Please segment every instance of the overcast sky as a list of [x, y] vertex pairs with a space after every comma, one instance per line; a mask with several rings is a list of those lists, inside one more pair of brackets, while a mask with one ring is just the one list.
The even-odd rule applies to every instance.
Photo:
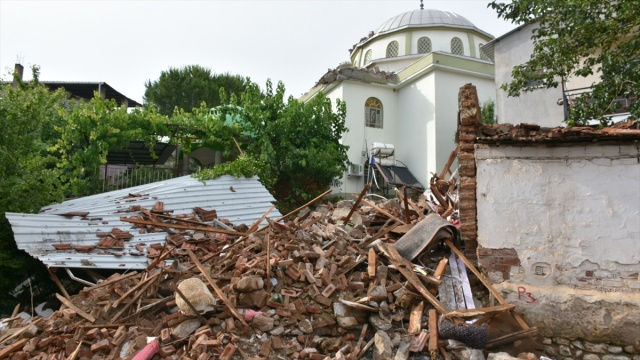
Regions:
[[[146, 80], [156, 80], [162, 71], [194, 64], [209, 68], [216, 73], [230, 73], [249, 77], [263, 88], [268, 77], [275, 83], [282, 80], [288, 93], [297, 97], [307, 92], [326, 71], [349, 59], [348, 49], [391, 17], [419, 8], [420, 0], [378, 1], [374, 0], [270, 1], [220, 1], [214, 0], [184, 1], [152, 0], [144, 1], [58, 1], [0, 0], [0, 69], [3, 80], [10, 79], [9, 73], [17, 61], [27, 68], [35, 64], [41, 66], [41, 80], [57, 81], [104, 82], [130, 98], [142, 103]], [[495, 12], [487, 6], [489, 0], [448, 0], [444, 1], [425, 1], [424, 7], [452, 11], [467, 18], [481, 29], [497, 37], [513, 29], [514, 25], [498, 18]], [[25, 78], [30, 79], [30, 70], [25, 69]]]

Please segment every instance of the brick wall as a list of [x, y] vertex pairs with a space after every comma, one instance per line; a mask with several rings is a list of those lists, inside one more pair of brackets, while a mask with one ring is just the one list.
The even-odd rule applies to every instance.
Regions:
[[460, 88], [459, 95], [458, 129], [456, 137], [460, 146], [458, 157], [458, 162], [460, 179], [459, 192], [460, 232], [465, 245], [465, 256], [473, 261], [477, 261], [477, 214], [476, 191], [476, 168], [474, 154], [474, 145], [479, 126], [482, 122], [481, 118], [479, 102], [475, 86], [467, 84]]

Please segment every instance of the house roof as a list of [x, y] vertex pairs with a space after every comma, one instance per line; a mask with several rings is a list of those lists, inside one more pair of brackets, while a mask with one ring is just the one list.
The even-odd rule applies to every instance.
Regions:
[[[218, 218], [225, 218], [235, 225], [252, 225], [266, 213], [275, 200], [256, 177], [248, 179], [225, 176], [204, 183], [190, 176], [185, 176], [172, 179], [67, 201], [43, 208], [40, 214], [5, 213], [11, 225], [17, 246], [50, 267], [121, 269], [145, 269], [148, 265], [147, 254], [139, 251], [140, 246], [145, 252], [153, 244], [164, 244], [168, 235], [167, 231], [141, 233], [140, 228], [133, 228], [132, 223], [121, 220], [121, 217], [132, 217], [140, 214], [139, 209], [151, 209], [159, 202], [164, 203], [164, 212], [174, 217], [184, 214], [192, 214], [195, 207], [216, 211]], [[116, 228], [128, 232], [134, 236], [126, 242], [123, 250], [103, 249], [95, 248], [85, 253], [74, 249], [82, 246], [94, 248], [100, 240], [99, 234], [110, 233]], [[274, 219], [282, 216], [276, 209], [267, 216]], [[69, 245], [67, 249], [58, 249], [53, 245]]]
[[94, 91], [104, 90], [106, 99], [114, 99], [118, 104], [122, 104], [126, 101], [128, 107], [134, 107], [141, 106], [141, 104], [119, 92], [105, 82], [82, 82], [60, 81], [40, 81], [40, 83], [46, 86], [51, 90], [55, 90], [59, 88], [63, 88], [73, 96], [79, 98], [88, 100], [94, 97]]

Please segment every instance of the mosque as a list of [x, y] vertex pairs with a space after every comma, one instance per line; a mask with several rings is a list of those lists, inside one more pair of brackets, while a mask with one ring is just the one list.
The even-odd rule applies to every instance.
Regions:
[[346, 125], [349, 130], [343, 137], [343, 144], [349, 145], [348, 155], [351, 165], [344, 175], [341, 186], [333, 190], [335, 194], [359, 193], [367, 182], [376, 190], [406, 184], [413, 188], [428, 187], [431, 174], [440, 172], [455, 148], [455, 132], [457, 127], [458, 91], [465, 83], [473, 83], [477, 88], [481, 103], [495, 97], [494, 65], [480, 49], [494, 38], [464, 17], [449, 11], [426, 9], [421, 4], [419, 9], [406, 12], [390, 18], [357, 42], [350, 50], [350, 60], [327, 72], [312, 89], [301, 97], [300, 101], [307, 101], [322, 92], [334, 102], [339, 99], [347, 103]]

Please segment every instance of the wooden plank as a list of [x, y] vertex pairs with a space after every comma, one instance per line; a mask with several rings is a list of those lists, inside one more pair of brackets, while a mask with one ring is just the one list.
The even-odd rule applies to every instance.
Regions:
[[507, 304], [505, 305], [501, 305], [490, 307], [479, 308], [471, 309], [467, 309], [452, 311], [444, 316], [448, 318], [453, 317], [473, 317], [483, 315], [494, 314], [515, 309], [515, 305], [511, 304]]
[[457, 156], [460, 149], [460, 145], [458, 145], [451, 153], [449, 158], [445, 166], [439, 176], [440, 181], [441, 180], [446, 180], [445, 177], [454, 161]]
[[135, 270], [132, 272], [118, 277], [110, 280], [106, 280], [99, 283], [95, 285], [85, 289], [86, 291], [90, 291], [106, 286], [116, 283], [129, 278], [138, 274]]
[[396, 217], [385, 210], [379, 207], [373, 203], [364, 199], [362, 199], [362, 202], [372, 207], [378, 212], [390, 218], [402, 223], [402, 224], [406, 224], [404, 221]]
[[457, 249], [449, 239], [444, 239], [445, 244], [453, 251], [476, 276], [485, 286], [493, 296], [497, 299], [500, 304], [507, 304], [506, 300], [501, 296], [499, 292], [495, 290], [489, 282], [475, 267], [464, 255], [459, 249]]
[[395, 220], [390, 218], [385, 223], [381, 230], [375, 235], [357, 245], [359, 246], [357, 247], [364, 248], [376, 240], [387, 234], [401, 224], [399, 223], [395, 223], [391, 225], [387, 225], [393, 220]]
[[428, 309], [429, 334], [428, 349], [432, 359], [436, 359], [438, 350], [438, 340], [437, 317], [437, 313], [435, 309]]
[[438, 279], [442, 279], [441, 278], [445, 271], [449, 260], [445, 257], [440, 260], [440, 261], [434, 272], [434, 278]]
[[446, 314], [448, 312], [442, 305], [425, 287], [413, 271], [411, 263], [402, 257], [397, 251], [394, 246], [388, 246], [384, 244], [380, 244], [380, 247], [389, 255], [392, 262], [401, 273], [416, 289], [424, 297], [441, 313]]
[[270, 213], [275, 209], [275, 205], [272, 205], [261, 217], [250, 226], [247, 232], [247, 234], [251, 234], [255, 232], [258, 229], [259, 225], [268, 215]]
[[123, 295], [118, 299], [111, 305], [114, 308], [118, 307], [123, 300], [132, 294], [140, 288], [144, 286], [150, 281], [151, 281], [161, 273], [161, 271], [159, 271], [145, 279], [146, 280], [141, 281], [130, 289]]
[[227, 307], [234, 316], [248, 329], [248, 325], [244, 319], [236, 310], [222, 291], [214, 282], [211, 278], [208, 272], [202, 265], [199, 261], [195, 254], [189, 249], [186, 249], [192, 261], [196, 266], [199, 270], [202, 275], [208, 282], [212, 287], [220, 299]]
[[461, 280], [462, 280], [462, 287], [464, 298], [465, 303], [467, 309], [475, 309], [475, 301], [474, 301], [468, 276], [466, 269], [466, 267], [462, 261], [462, 260], [458, 258], [457, 261], [458, 268]]
[[56, 292], [56, 297], [66, 306], [75, 311], [76, 313], [84, 318], [90, 322], [93, 323], [97, 320], [92, 316], [76, 306], [69, 300], [61, 295], [57, 293]]
[[310, 201], [302, 206], [294, 210], [283, 216], [277, 220], [275, 221], [277, 222], [281, 221], [293, 214], [296, 213], [306, 207], [320, 200], [325, 196], [332, 192], [331, 188], [315, 198]]
[[371, 279], [374, 279], [376, 275], [377, 259], [376, 254], [374, 248], [370, 248], [368, 254], [368, 274]]
[[83, 341], [80, 341], [77, 346], [76, 349], [64, 360], [75, 360], [77, 357], [84, 343]]
[[526, 337], [535, 335], [537, 332], [537, 327], [532, 327], [534, 328], [525, 329], [500, 337], [491, 340], [485, 345], [485, 349], [489, 349], [498, 346], [511, 343], [515, 341]]
[[[464, 263], [476, 276], [485, 286], [500, 304], [504, 305], [508, 304], [504, 298], [500, 294], [489, 282], [477, 269], [464, 255], [459, 249], [457, 249], [449, 239], [445, 239], [444, 241], [449, 248], [456, 253], [456, 254]], [[523, 329], [526, 330], [530, 328], [528, 325], [520, 315], [512, 312], [513, 315], [516, 320]]]
[[218, 228], [210, 226], [202, 226], [186, 225], [169, 223], [152, 221], [135, 219], [124, 217], [120, 217], [120, 221], [131, 223], [138, 225], [147, 225], [164, 228], [168, 228], [190, 230], [198, 230], [228, 234], [228, 235], [243, 236], [247, 234], [234, 231], [223, 229]]
[[407, 223], [410, 223], [410, 219], [409, 208], [407, 198], [408, 198], [407, 193], [407, 189], [406, 185], [403, 185], [403, 195], [404, 205], [405, 211], [404, 209], [405, 215], [405, 219]]
[[58, 287], [66, 299], [70, 299], [70, 296], [59, 279], [51, 269], [52, 268], [49, 268], [47, 269], [50, 275], [54, 282]]
[[451, 252], [449, 260], [449, 264], [452, 278], [452, 287], [456, 304], [455, 310], [466, 309], [466, 305], [464, 301], [464, 298], [462, 286], [462, 282], [456, 260], [455, 253]]
[[133, 297], [130, 302], [124, 305], [120, 311], [109, 321], [109, 324], [113, 324], [119, 317], [145, 293], [147, 289], [155, 283], [155, 278], [156, 280], [158, 275], [163, 272], [159, 270], [159, 272], [155, 274], [148, 278], [146, 283]]
[[15, 351], [23, 347], [30, 339], [26, 338], [23, 338], [8, 346], [0, 350], [0, 359], [4, 358], [4, 357], [9, 355]]
[[418, 334], [422, 330], [421, 326], [422, 320], [422, 316], [424, 309], [424, 302], [420, 301], [419, 303], [413, 306], [411, 310], [410, 315], [408, 330], [408, 334]]
[[351, 208], [350, 212], [348, 214], [344, 219], [344, 224], [348, 224], [350, 220], [351, 217], [359, 205], [362, 199], [366, 193], [370, 188], [371, 184], [367, 183], [361, 192], [359, 196]]

